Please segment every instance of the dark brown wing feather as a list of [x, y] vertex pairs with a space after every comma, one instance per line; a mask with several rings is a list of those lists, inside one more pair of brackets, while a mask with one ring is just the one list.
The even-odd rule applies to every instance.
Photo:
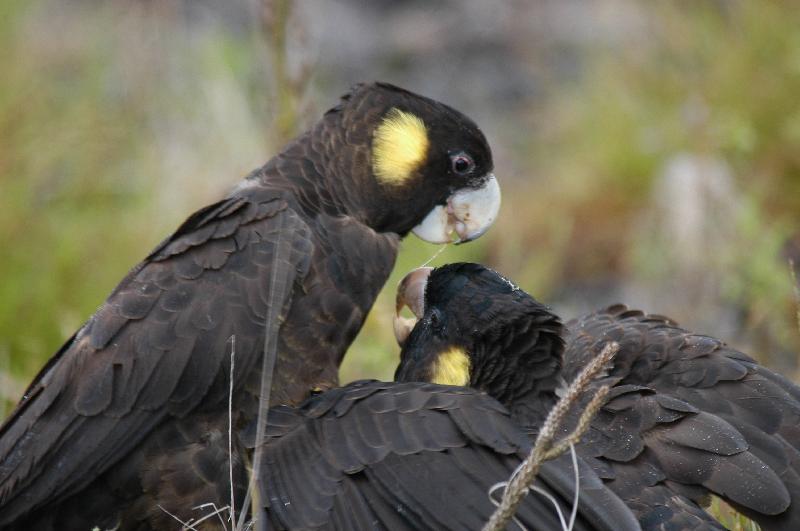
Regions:
[[[530, 440], [511, 420], [503, 407], [487, 396], [471, 390], [417, 383], [397, 384], [374, 382], [360, 382], [316, 396], [299, 409], [278, 407], [271, 412], [265, 472], [261, 479], [268, 494], [268, 514], [274, 529], [479, 529], [495, 509], [486, 493], [495, 482], [505, 481], [530, 448]], [[588, 468], [582, 470], [580, 515], [575, 529], [637, 529], [633, 516]], [[568, 460], [548, 463], [539, 474], [538, 484], [557, 497], [566, 515], [575, 490]], [[557, 529], [561, 527], [552, 505], [538, 494], [528, 494], [517, 516], [528, 529]]]
[[617, 341], [621, 347], [606, 382], [616, 386], [612, 398], [594, 421], [581, 453], [594, 458], [595, 468], [632, 507], [636, 506], [653, 529], [682, 525], [681, 529], [698, 527], [704, 515], [688, 509], [695, 502], [706, 502], [708, 494], [716, 494], [767, 529], [800, 529], [800, 388], [716, 339], [688, 332], [664, 317], [647, 315], [618, 305], [571, 322], [565, 355], [565, 374], [569, 379], [609, 340]]
[[[245, 382], [263, 345], [264, 319], [268, 305], [279, 304], [285, 314], [290, 300], [269, 301], [267, 285], [272, 264], [289, 269], [292, 279], [307, 274], [312, 248], [309, 228], [275, 192], [261, 189], [245, 196], [227, 199], [198, 212], [122, 281], [106, 302], [37, 377], [19, 406], [0, 431], [0, 524], [11, 522], [23, 514], [85, 487], [138, 444], [167, 417], [183, 417], [195, 409], [225, 402], [229, 372], [230, 336], [236, 336], [236, 382]], [[275, 256], [276, 226], [283, 226], [281, 234], [291, 238], [287, 256]]]
[[248, 478], [243, 461], [245, 454], [236, 437], [232, 437], [233, 451], [228, 450], [227, 414], [218, 412], [197, 414], [163, 423], [130, 453], [77, 494], [47, 505], [46, 510], [37, 511], [23, 521], [14, 522], [8, 529], [51, 531], [70, 529], [118, 529], [122, 531], [147, 531], [161, 529], [177, 529], [181, 527], [176, 518], [204, 531], [231, 529], [228, 510], [232, 497], [237, 511], [241, 510]]

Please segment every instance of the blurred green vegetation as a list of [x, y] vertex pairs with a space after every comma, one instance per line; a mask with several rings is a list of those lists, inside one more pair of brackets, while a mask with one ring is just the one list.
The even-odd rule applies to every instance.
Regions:
[[[225, 120], [213, 122], [215, 109], [206, 103], [216, 97], [217, 79], [248, 79], [255, 54], [220, 33], [198, 50], [187, 44], [166, 54], [161, 51], [181, 41], [166, 35], [167, 27], [136, 9], [79, 9], [43, 14], [25, 2], [3, 3], [0, 44], [5, 54], [0, 94], [0, 239], [3, 248], [0, 319], [0, 397], [6, 406], [19, 398], [24, 384], [101, 303], [127, 271], [193, 210], [214, 199], [257, 164], [266, 148], [262, 132], [256, 134], [242, 124], [230, 134]], [[178, 63], [209, 83], [195, 87], [181, 79], [171, 81], [166, 70]], [[234, 97], [245, 91], [235, 85], [230, 91]], [[242, 104], [244, 114], [258, 106]], [[220, 110], [236, 114], [235, 105]], [[78, 25], [87, 31], [73, 32]]]
[[[516, 185], [505, 206], [498, 229], [505, 237], [488, 241], [490, 262], [544, 300], [556, 299], [567, 290], [612, 278], [616, 286], [636, 280], [654, 302], [645, 309], [675, 317], [692, 329], [715, 319], [723, 306], [736, 313], [735, 326], [698, 330], [716, 334], [783, 370], [796, 371], [800, 345], [796, 315], [797, 308], [788, 258], [792, 251], [788, 242], [800, 233], [800, 104], [800, 39], [795, 29], [800, 21], [798, 2], [674, 2], [649, 5], [639, 33], [621, 36], [615, 45], [582, 47], [586, 70], [570, 82], [553, 81], [544, 100], [532, 105], [527, 121], [536, 134], [520, 136], [519, 159], [538, 177]], [[675, 262], [685, 261], [677, 242], [647, 221], [659, 208], [657, 181], [677, 155], [722, 162], [729, 173], [736, 203], [731, 203], [727, 218], [719, 216], [721, 205], [709, 205], [700, 221], [728, 228], [726, 240], [710, 241], [699, 258], [706, 283], [715, 283], [712, 301], [694, 294], [690, 279], [682, 278]]]
[[[47, 43], [33, 47], [23, 34], [22, 2], [5, 3], [0, 45], [6, 52], [0, 89], [0, 193], [4, 199], [0, 217], [0, 237], [3, 247], [0, 323], [0, 354], [6, 357], [12, 375], [21, 381], [29, 377], [82, 320], [88, 316], [135, 260], [137, 243], [141, 238], [154, 237], [154, 217], [147, 214], [148, 197], [154, 183], [147, 180], [149, 162], [141, 118], [134, 106], [117, 104], [106, 96], [103, 76], [111, 61], [103, 47], [94, 42], [75, 48], [50, 49]], [[132, 172], [132, 160], [138, 160], [138, 172]]]
[[[713, 332], [786, 371], [795, 371], [800, 344], [786, 244], [800, 228], [800, 33], [800, 10], [795, 2], [682, 2], [651, 5], [641, 31], [602, 45], [588, 43], [579, 49], [580, 72], [566, 80], [553, 76], [522, 114], [501, 123], [504, 160], [497, 161], [504, 188], [504, 207], [496, 227], [481, 241], [462, 247], [449, 246], [433, 264], [462, 260], [485, 261], [546, 302], [586, 298], [588, 305], [616, 302], [602, 297], [629, 293], [620, 287], [637, 286], [655, 300], [646, 310], [672, 315], [692, 328], [701, 316], [714, 323], [720, 309], [732, 309], [735, 318]], [[314, 119], [318, 111], [305, 111], [301, 100], [308, 73], [270, 75], [270, 68], [286, 50], [267, 52], [268, 46], [286, 46], [286, 40], [252, 38], [213, 28], [191, 29], [176, 23], [172, 8], [148, 3], [101, 7], [91, 3], [53, 9], [53, 3], [13, 1], [0, 6], [0, 43], [5, 55], [0, 93], [0, 242], [4, 250], [0, 266], [0, 397], [8, 407], [49, 356], [90, 315], [131, 266], [192, 211], [213, 200], [278, 149], [279, 139]], [[703, 274], [713, 279], [713, 296], [699, 300], [679, 265], [680, 250], [651, 216], [658, 202], [656, 181], [677, 154], [723, 161], [738, 199], [729, 217], [701, 219], [730, 228], [728, 240], [702, 257]], [[342, 367], [342, 381], [366, 377], [391, 379], [397, 355], [390, 324], [396, 283], [406, 271], [427, 261], [439, 248], [408, 238], [394, 273]], [[324, 86], [313, 108], [325, 109], [344, 88]], [[616, 287], [588, 303], [587, 287], [606, 283]], [[272, 104], [277, 100], [296, 107], [290, 111]], [[535, 47], [537, 43], [515, 42], [516, 47]]]

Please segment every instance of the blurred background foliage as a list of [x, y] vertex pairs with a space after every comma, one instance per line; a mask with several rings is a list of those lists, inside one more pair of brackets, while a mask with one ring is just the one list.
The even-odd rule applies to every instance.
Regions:
[[[648, 311], [669, 315], [693, 329], [716, 335], [796, 379], [800, 349], [797, 290], [789, 262], [800, 262], [800, 9], [797, 1], [731, 0], [644, 3], [626, 0], [529, 2], [342, 0], [331, 2], [173, 0], [106, 3], [98, 0], [6, 0], [0, 4], [0, 47], [3, 58], [0, 91], [0, 323], [0, 414], [19, 398], [27, 381], [104, 299], [126, 272], [192, 211], [214, 200], [311, 122], [355, 81], [383, 79], [447, 102], [471, 116], [483, 127], [495, 150], [496, 170], [504, 188], [504, 205], [498, 224], [476, 244], [446, 248], [432, 264], [471, 259], [493, 266], [566, 317], [621, 300]], [[431, 258], [439, 248], [408, 238], [394, 274], [342, 368], [342, 381], [364, 377], [391, 378], [398, 353], [390, 331], [394, 288], [401, 275]]]

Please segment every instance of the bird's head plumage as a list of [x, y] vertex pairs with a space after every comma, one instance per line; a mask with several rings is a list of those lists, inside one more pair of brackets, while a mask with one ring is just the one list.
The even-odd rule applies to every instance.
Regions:
[[[427, 381], [444, 384], [468, 386], [483, 389], [503, 402], [535, 389], [551, 388], [560, 369], [563, 346], [561, 321], [549, 309], [495, 271], [477, 264], [457, 263], [434, 269], [420, 268], [405, 276], [398, 289], [398, 315], [394, 325], [397, 338], [402, 347], [401, 361], [396, 373], [397, 381]], [[409, 319], [399, 316], [400, 309], [407, 304], [416, 317]]]
[[321, 203], [320, 208], [342, 208], [379, 232], [395, 232], [402, 236], [412, 231], [424, 240], [438, 243], [473, 240], [483, 234], [497, 217], [500, 204], [500, 191], [494, 176], [491, 150], [485, 137], [476, 124], [463, 114], [441, 103], [385, 83], [358, 84], [307, 133], [288, 146], [275, 164], [286, 174], [299, 175], [295, 180], [305, 196]]

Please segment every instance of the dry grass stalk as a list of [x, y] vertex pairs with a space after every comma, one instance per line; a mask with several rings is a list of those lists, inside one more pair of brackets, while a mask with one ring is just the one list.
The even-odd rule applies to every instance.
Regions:
[[291, 243], [293, 236], [291, 228], [285, 228], [283, 217], [278, 217], [277, 236], [269, 283], [268, 298], [271, 303], [268, 308], [265, 323], [265, 333], [262, 360], [258, 416], [256, 426], [256, 435], [251, 477], [240, 517], [236, 529], [242, 530], [247, 514], [248, 502], [252, 504], [252, 515], [256, 528], [266, 530], [267, 523], [264, 508], [265, 493], [261, 492], [260, 476], [263, 459], [264, 445], [270, 402], [273, 375], [277, 357], [277, 345], [282, 301], [286, 300], [293, 284], [292, 271], [279, 262], [278, 257], [292, 256]]
[[[619, 350], [619, 344], [612, 342], [605, 345], [601, 353], [588, 364], [569, 386], [566, 393], [556, 404], [550, 412], [543, 425], [530, 454], [509, 478], [500, 504], [484, 527], [482, 531], [500, 531], [512, 520], [519, 505], [528, 492], [541, 466], [545, 461], [558, 457], [578, 441], [588, 428], [590, 421], [605, 401], [609, 390], [608, 386], [602, 386], [596, 392], [582, 414], [575, 429], [564, 438], [556, 441], [556, 436], [568, 413], [596, 377]], [[578, 494], [578, 487], [576, 483], [576, 497]]]
[[235, 348], [236, 336], [235, 334], [230, 337], [231, 343], [230, 368], [229, 395], [228, 406], [228, 442], [229, 464], [230, 500], [230, 510], [229, 519], [232, 523], [232, 527], [236, 527], [235, 495], [233, 477], [233, 446], [232, 442], [233, 436], [233, 408], [234, 376]]
[[795, 299], [796, 311], [796, 316], [798, 331], [800, 331], [800, 285], [797, 278], [794, 259], [789, 259], [790, 272], [792, 280], [793, 286], [793, 291]]
[[[800, 285], [798, 281], [795, 267], [795, 263], [793, 259], [789, 258], [788, 262], [792, 281], [794, 298], [795, 300], [795, 314], [798, 332], [800, 332]], [[795, 381], [800, 380], [800, 373], [795, 373]]]
[[298, 132], [302, 116], [300, 101], [313, 73], [313, 64], [303, 61], [292, 70], [289, 59], [289, 47], [288, 40], [293, 8], [293, 0], [261, 0], [261, 24], [270, 60], [270, 82], [274, 91], [274, 104], [275, 116], [273, 126], [274, 139], [277, 145], [282, 145], [292, 139]]

